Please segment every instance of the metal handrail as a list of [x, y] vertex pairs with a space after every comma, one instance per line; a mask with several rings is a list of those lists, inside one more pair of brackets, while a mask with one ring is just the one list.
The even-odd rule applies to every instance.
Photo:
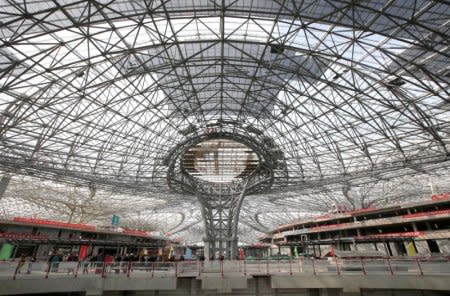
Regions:
[[290, 275], [296, 274], [329, 275], [371, 275], [375, 274], [396, 275], [413, 274], [419, 276], [441, 274], [450, 275], [450, 261], [445, 257], [436, 258], [412, 257], [366, 258], [352, 258], [342, 259], [337, 257], [325, 259], [306, 258], [283, 260], [247, 260], [188, 261], [166, 262], [162, 261], [148, 262], [139, 261], [133, 262], [89, 262], [85, 261], [75, 262], [46, 262], [42, 261], [28, 262], [0, 261], [0, 277], [15, 279], [34, 277], [45, 279], [64, 276], [73, 278], [90, 276], [109, 277], [117, 276], [132, 277], [177, 277], [200, 276], [204, 274], [214, 274], [218, 276], [224, 276], [230, 273], [241, 273], [245, 275], [279, 275], [283, 274]]

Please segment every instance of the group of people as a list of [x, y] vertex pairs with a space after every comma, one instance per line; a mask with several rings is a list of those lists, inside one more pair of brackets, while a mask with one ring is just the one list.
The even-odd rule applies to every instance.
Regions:
[[[65, 254], [57, 252], [53, 252], [49, 257], [47, 261], [48, 261], [50, 270], [52, 272], [58, 272], [60, 262], [77, 262], [78, 258], [77, 254], [73, 254], [69, 253]], [[74, 271], [74, 268], [70, 267], [67, 272], [69, 273]]]
[[122, 269], [124, 273], [127, 272], [128, 262], [139, 262], [150, 266], [150, 262], [162, 261], [162, 256], [142, 256], [136, 255], [132, 253], [128, 253], [123, 255], [118, 255], [114, 256], [110, 255], [106, 255], [99, 253], [91, 256], [87, 256], [81, 260], [83, 269], [82, 272], [84, 274], [88, 274], [90, 268], [95, 270], [96, 273], [102, 272], [103, 265], [108, 272], [112, 267], [116, 272], [120, 272]]
[[[49, 272], [58, 272], [60, 262], [75, 262], [79, 260], [76, 254], [64, 254], [56, 252], [52, 252], [47, 260]], [[18, 263], [16, 269], [16, 273], [19, 274], [23, 273], [24, 266], [26, 266], [26, 274], [30, 274], [32, 271], [34, 262], [38, 261], [37, 260], [35, 255], [28, 256], [23, 252], [18, 259]]]

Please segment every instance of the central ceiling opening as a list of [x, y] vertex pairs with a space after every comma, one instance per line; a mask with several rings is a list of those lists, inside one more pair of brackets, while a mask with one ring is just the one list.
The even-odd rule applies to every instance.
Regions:
[[186, 173], [201, 180], [213, 183], [227, 183], [238, 182], [247, 177], [258, 167], [259, 163], [258, 155], [250, 148], [245, 144], [229, 139], [212, 139], [197, 144], [188, 149], [184, 154], [182, 158], [182, 166]]

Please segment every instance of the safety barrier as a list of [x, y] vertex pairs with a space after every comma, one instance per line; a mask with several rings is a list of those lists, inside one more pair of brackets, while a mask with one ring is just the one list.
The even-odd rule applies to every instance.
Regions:
[[365, 258], [345, 259], [333, 258], [325, 259], [303, 258], [291, 260], [241, 260], [207, 261], [149, 262], [50, 262], [22, 262], [4, 261], [0, 262], [0, 277], [13, 279], [24, 278], [36, 278], [85, 277], [89, 276], [108, 277], [195, 277], [205, 275], [223, 276], [227, 274], [258, 275], [278, 275], [282, 274], [289, 275], [297, 274], [328, 275], [372, 275], [376, 274], [395, 275], [419, 275], [450, 274], [450, 259], [445, 257], [432, 258], [418, 258], [391, 257], [387, 258]]

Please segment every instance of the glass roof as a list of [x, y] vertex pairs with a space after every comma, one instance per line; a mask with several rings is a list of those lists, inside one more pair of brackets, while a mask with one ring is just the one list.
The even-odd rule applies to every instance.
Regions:
[[258, 165], [258, 157], [255, 152], [245, 145], [236, 141], [227, 139], [215, 139], [202, 142], [188, 149], [182, 156], [182, 164], [183, 168], [189, 174], [196, 178], [213, 183], [230, 183], [237, 180], [241, 180], [249, 175], [255, 170]]
[[[356, 188], [417, 176], [447, 176], [450, 150], [449, 52], [450, 6], [445, 3], [421, 0], [371, 1], [243, 1], [122, 1], [0, 1], [0, 169], [4, 175], [28, 175], [26, 183], [52, 179], [51, 186], [68, 186], [63, 195], [70, 199], [72, 188], [97, 188], [102, 201], [113, 190], [119, 204], [132, 196], [147, 203], [155, 218], [165, 210], [179, 218], [179, 230], [197, 221], [200, 214], [184, 215], [195, 208], [195, 198], [173, 193], [167, 185], [167, 166], [164, 161], [174, 148], [191, 137], [208, 133], [213, 125], [217, 132], [224, 131], [272, 139], [282, 153], [285, 170], [269, 192], [248, 198], [241, 222], [258, 232], [270, 226], [271, 213], [261, 219], [266, 207], [276, 212], [291, 209], [295, 217], [305, 213], [289, 206], [296, 199], [303, 207], [315, 198], [326, 200], [330, 194], [337, 200], [349, 201], [342, 188]], [[11, 184], [5, 192], [10, 207], [15, 207], [14, 199], [20, 197]], [[329, 203], [323, 202], [313, 210], [326, 211]], [[424, 197], [423, 189], [418, 190], [411, 198]], [[132, 203], [119, 210], [125, 213], [136, 205]], [[37, 211], [35, 206], [29, 206], [25, 216]], [[255, 220], [256, 207], [263, 208], [258, 212], [259, 222]], [[175, 226], [160, 225], [166, 232]], [[17, 203], [18, 209], [32, 200]], [[60, 217], [48, 208], [49, 216]], [[265, 202], [251, 203], [259, 199]]]

